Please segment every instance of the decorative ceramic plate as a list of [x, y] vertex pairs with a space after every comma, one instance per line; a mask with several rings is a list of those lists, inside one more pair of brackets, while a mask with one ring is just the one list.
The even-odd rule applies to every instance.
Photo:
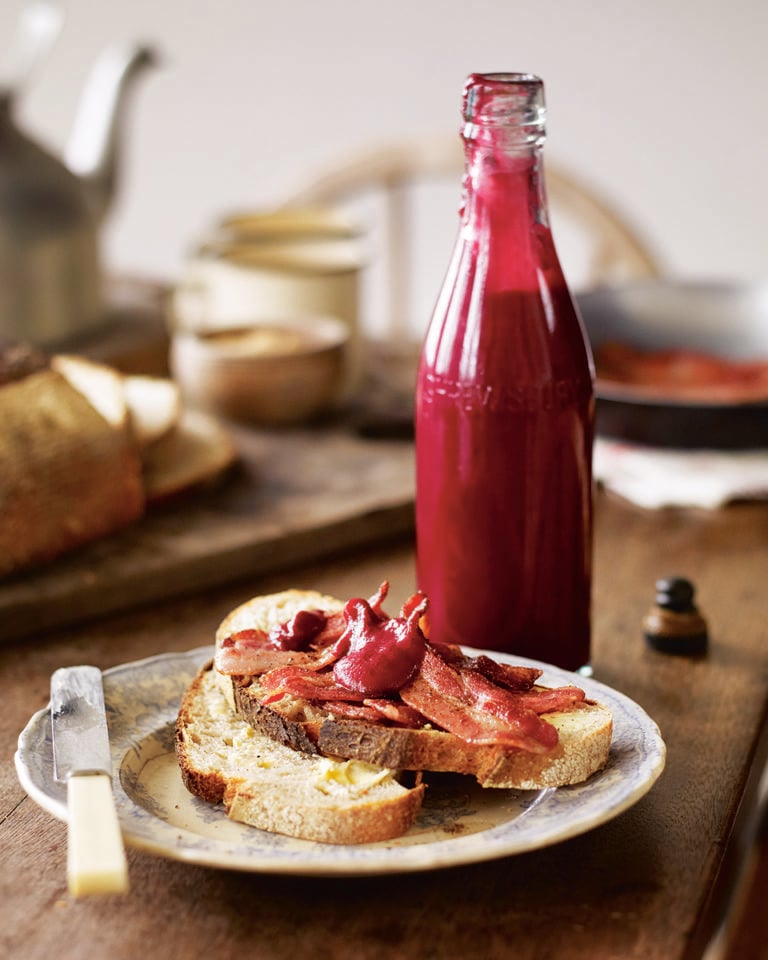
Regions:
[[[109, 724], [117, 810], [125, 840], [129, 844], [158, 855], [198, 864], [246, 871], [312, 875], [361, 875], [417, 871], [487, 860], [537, 849], [579, 835], [617, 816], [638, 801], [652, 786], [664, 768], [666, 749], [656, 725], [637, 704], [604, 684], [534, 661], [515, 658], [515, 663], [543, 668], [542, 683], [552, 686], [576, 683], [613, 712], [615, 730], [607, 767], [582, 785], [536, 791], [480, 789], [470, 777], [442, 776], [431, 786], [414, 827], [399, 840], [348, 846], [322, 844], [270, 834], [228, 819], [222, 807], [208, 804], [186, 792], [177, 767], [173, 747], [174, 723], [182, 693], [201, 665], [213, 656], [212, 646], [179, 654], [168, 654], [118, 666], [104, 672], [104, 690]], [[66, 787], [54, 780], [49, 709], [37, 711], [21, 734], [15, 759], [19, 781], [34, 801], [59, 819], [67, 820]], [[498, 660], [511, 659], [493, 652]]]

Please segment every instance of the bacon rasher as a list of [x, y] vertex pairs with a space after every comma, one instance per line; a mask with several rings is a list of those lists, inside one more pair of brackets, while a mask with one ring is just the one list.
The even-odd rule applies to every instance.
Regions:
[[523, 696], [505, 690], [473, 670], [456, 669], [439, 656], [434, 647], [428, 647], [418, 674], [399, 691], [401, 699], [441, 728], [459, 737], [466, 742], [481, 745], [497, 745], [522, 749], [538, 753], [547, 752], [557, 744], [558, 736], [555, 728], [522, 703]]
[[545, 688], [536, 686], [541, 669], [497, 662], [484, 654], [466, 655], [459, 646], [431, 645], [420, 628], [427, 609], [427, 599], [418, 592], [405, 602], [398, 618], [389, 618], [381, 608], [389, 587], [385, 581], [371, 600], [352, 599], [339, 614], [305, 610], [267, 634], [259, 630], [242, 630], [226, 638], [216, 653], [216, 669], [228, 675], [257, 676], [264, 691], [262, 704], [274, 704], [287, 695], [314, 703], [338, 717], [417, 728], [429, 722], [469, 743], [517, 748], [537, 753], [547, 752], [558, 743], [557, 729], [539, 715], [569, 708], [586, 697], [578, 687]]
[[292, 666], [306, 669], [319, 670], [333, 662], [335, 658], [331, 648], [304, 651], [281, 649], [271, 645], [266, 634], [257, 630], [245, 630], [231, 635], [217, 650], [215, 656], [215, 667], [220, 673], [231, 676], [258, 676], [281, 667]]
[[542, 674], [541, 669], [516, 665], [511, 665], [496, 661], [483, 654], [473, 657], [465, 655], [459, 647], [451, 645], [434, 646], [440, 657], [453, 666], [462, 670], [474, 670], [501, 686], [513, 691], [528, 691]]
[[342, 700], [362, 703], [368, 696], [364, 693], [353, 691], [337, 683], [330, 671], [318, 672], [304, 667], [290, 665], [271, 670], [260, 678], [260, 682], [267, 694], [261, 700], [262, 704], [270, 704], [280, 699], [287, 694], [299, 698], [319, 702]]
[[[256, 628], [240, 630], [226, 637], [215, 652], [215, 669], [220, 673], [231, 676], [259, 676], [271, 670], [290, 665], [319, 670], [338, 659], [338, 654], [332, 653], [332, 649], [342, 636], [347, 627], [345, 612], [300, 611], [286, 624], [280, 625], [268, 633]], [[381, 622], [389, 619], [381, 607], [389, 591], [389, 582], [385, 580], [367, 602], [375, 619]], [[306, 622], [309, 617], [318, 619], [315, 628], [310, 628]]]

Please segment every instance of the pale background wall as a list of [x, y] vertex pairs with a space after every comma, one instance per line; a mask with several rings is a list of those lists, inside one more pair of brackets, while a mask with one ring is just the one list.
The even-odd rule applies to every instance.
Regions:
[[[768, 108], [768, 8], [763, 0], [378, 0], [209, 0], [69, 0], [67, 22], [59, 42], [22, 102], [20, 116], [27, 129], [57, 149], [64, 143], [86, 73], [100, 48], [108, 42], [141, 39], [157, 45], [165, 65], [139, 82], [131, 112], [123, 188], [106, 230], [105, 253], [113, 268], [174, 279], [191, 244], [214, 219], [233, 208], [270, 206], [314, 169], [371, 142], [420, 133], [439, 134], [457, 130], [459, 97], [465, 75], [474, 70], [526, 70], [544, 77], [549, 108], [548, 155], [600, 188], [653, 242], [672, 274], [751, 279], [768, 275]], [[0, 3], [0, 40], [8, 40], [20, 7], [20, 0]]]

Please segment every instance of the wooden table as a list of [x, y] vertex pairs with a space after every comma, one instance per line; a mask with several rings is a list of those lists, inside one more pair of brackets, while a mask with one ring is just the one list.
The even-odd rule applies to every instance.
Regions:
[[[0, 875], [0, 955], [20, 960], [215, 958], [449, 958], [635, 958], [666, 960], [700, 955], [718, 923], [753, 821], [757, 773], [765, 759], [768, 686], [768, 505], [744, 504], [714, 513], [643, 513], [601, 496], [597, 497], [594, 658], [595, 676], [639, 702], [660, 725], [668, 746], [668, 768], [650, 793], [631, 809], [600, 828], [562, 844], [525, 855], [424, 874], [334, 880], [246, 874], [199, 867], [129, 850], [132, 890], [127, 897], [72, 901], [65, 886], [65, 827], [24, 796], [10, 763], [17, 735], [33, 712], [47, 703], [50, 673], [60, 665], [89, 661], [103, 667], [167, 651], [181, 651], [209, 642], [218, 621], [234, 604], [253, 594], [292, 585], [314, 587], [343, 596], [370, 593], [384, 576], [391, 579], [393, 602], [405, 598], [414, 585], [412, 544], [408, 535], [372, 548], [361, 547], [313, 565], [258, 577], [34, 638], [14, 641], [0, 648], [4, 701], [0, 719], [3, 758], [0, 779], [2, 871]], [[641, 619], [653, 598], [656, 577], [682, 573], [697, 583], [699, 603], [710, 624], [711, 652], [703, 660], [671, 657], [647, 650], [641, 638]]]

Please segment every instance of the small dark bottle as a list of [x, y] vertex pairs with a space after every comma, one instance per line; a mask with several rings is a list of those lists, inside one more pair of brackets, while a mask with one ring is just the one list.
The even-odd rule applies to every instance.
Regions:
[[694, 602], [695, 590], [692, 583], [683, 577], [669, 577], [657, 580], [655, 605], [643, 619], [643, 628], [645, 640], [650, 647], [660, 652], [678, 655], [700, 655], [706, 652], [708, 645], [708, 630], [706, 622]]

